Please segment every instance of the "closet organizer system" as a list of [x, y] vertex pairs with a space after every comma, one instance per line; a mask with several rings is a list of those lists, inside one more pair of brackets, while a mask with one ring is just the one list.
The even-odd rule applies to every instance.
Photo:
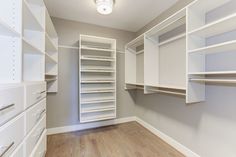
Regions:
[[80, 59], [79, 63], [80, 71], [79, 75], [80, 81], [79, 89], [80, 93], [80, 97], [79, 101], [80, 107], [80, 122], [83, 123], [103, 120], [112, 119], [116, 118], [116, 40], [114, 39], [92, 36], [84, 35], [80, 35], [79, 57]]
[[168, 18], [148, 31], [138, 37], [126, 45], [125, 64], [125, 85], [126, 89], [143, 89], [145, 94], [160, 93], [174, 94], [186, 97], [186, 103], [193, 103], [200, 102], [205, 100], [205, 84], [209, 82], [216, 84], [236, 83], [236, 66], [235, 62], [236, 56], [236, 10], [232, 10], [222, 11], [228, 6], [233, 5], [233, 0], [218, 0], [213, 2], [210, 0], [197, 0]]
[[[0, 2], [0, 47], [1, 51], [0, 56], [0, 98], [0, 156], [21, 157], [41, 157], [45, 155], [46, 151], [46, 92], [57, 92], [57, 35], [45, 6], [43, 0], [4, 0]], [[49, 81], [47, 85], [46, 81]]]

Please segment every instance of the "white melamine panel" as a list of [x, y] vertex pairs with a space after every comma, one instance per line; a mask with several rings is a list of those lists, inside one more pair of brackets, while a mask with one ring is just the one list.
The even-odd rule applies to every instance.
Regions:
[[44, 82], [35, 83], [37, 82], [33, 83], [26, 83], [25, 90], [26, 101], [26, 105], [25, 108], [27, 108], [33, 105], [34, 104], [35, 104], [41, 100], [46, 97], [46, 83]]
[[21, 114], [8, 123], [0, 127], [0, 147], [2, 148], [0, 152], [0, 156], [9, 156], [12, 152], [20, 143], [23, 139], [25, 134], [24, 129], [24, 114]]
[[159, 84], [160, 86], [164, 85], [165, 86], [172, 86], [185, 88], [186, 86], [186, 73], [185, 69], [186, 65], [186, 38], [184, 37], [180, 39], [167, 44], [160, 46], [159, 51], [160, 55], [159, 62]]
[[146, 37], [144, 40], [144, 52], [145, 50], [144, 59], [144, 84], [147, 85], [154, 85], [152, 86], [158, 85], [159, 81], [159, 49], [158, 44], [152, 41]]
[[26, 115], [26, 132], [28, 133], [39, 121], [46, 113], [46, 99], [44, 99], [42, 100], [31, 108], [27, 110]]
[[0, 61], [3, 66], [0, 67], [0, 82], [3, 83], [14, 83], [21, 82], [22, 77], [21, 70], [22, 66], [22, 62], [21, 57], [22, 59], [21, 52], [21, 42], [20, 38], [14, 37], [0, 36], [1, 50], [0, 57]]
[[82, 122], [92, 122], [100, 120], [103, 120], [114, 119], [116, 116], [115, 110], [111, 110], [113, 111], [102, 111], [101, 113], [101, 111], [89, 113], [83, 113], [80, 120]]
[[11, 119], [12, 118], [20, 113], [24, 110], [24, 98], [23, 93], [24, 95], [24, 89], [22, 85], [17, 85], [14, 87], [0, 87], [0, 98], [1, 96], [0, 103], [0, 126]]
[[136, 75], [136, 83], [139, 84], [144, 84], [144, 53], [141, 53], [137, 55], [136, 58], [136, 72], [137, 70]]
[[30, 156], [30, 155], [37, 144], [40, 140], [41, 136], [42, 137], [46, 130], [46, 117], [45, 115], [33, 129], [26, 138], [25, 143], [25, 150], [26, 156]]

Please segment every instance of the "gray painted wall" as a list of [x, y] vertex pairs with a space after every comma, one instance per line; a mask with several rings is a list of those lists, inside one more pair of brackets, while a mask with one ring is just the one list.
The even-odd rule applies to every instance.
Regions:
[[[54, 94], [48, 94], [47, 101], [47, 128], [51, 128], [72, 125], [79, 124], [78, 103], [78, 63], [78, 51], [70, 49], [59, 48], [59, 84], [58, 93]], [[76, 22], [55, 18], [53, 18], [53, 22], [55, 25], [59, 38], [59, 44], [61, 45], [78, 46], [79, 34], [83, 34], [114, 38], [117, 40], [117, 49], [124, 51], [125, 44], [134, 38], [135, 34], [130, 32], [92, 25], [84, 23]], [[118, 53], [117, 57], [117, 114], [118, 118], [132, 116], [134, 115], [134, 102], [132, 98], [128, 92], [124, 90], [124, 54]]]
[[[135, 111], [136, 109], [135, 115], [152, 125], [156, 128], [179, 142], [198, 154], [202, 157], [236, 157], [236, 113], [235, 115], [236, 107], [236, 89], [235, 85], [224, 85], [208, 84], [206, 88], [206, 100], [205, 102], [188, 105], [185, 104], [185, 98], [168, 95], [159, 94], [149, 95], [145, 95], [140, 91], [137, 92]], [[187, 1], [181, 0], [178, 4], [169, 9], [160, 16], [140, 30], [137, 34], [138, 35], [146, 31], [177, 10], [182, 8], [183, 4], [187, 4]], [[236, 55], [234, 54], [228, 57], [229, 63], [222, 61], [221, 55], [208, 58], [209, 66], [207, 69], [212, 69], [210, 65], [216, 65], [216, 63], [220, 63], [220, 65], [229, 68], [236, 67], [235, 62]], [[224, 9], [220, 9], [220, 11], [209, 14], [207, 19], [210, 21], [220, 15], [230, 13], [230, 10]], [[210, 40], [207, 42], [211, 44], [218, 41], [218, 37]], [[234, 1], [233, 4], [227, 7], [235, 10], [236, 1]], [[236, 31], [230, 33], [230, 39], [234, 32], [234, 40], [236, 37]], [[222, 38], [229, 38], [229, 33]], [[234, 62], [231, 62], [233, 58]]]

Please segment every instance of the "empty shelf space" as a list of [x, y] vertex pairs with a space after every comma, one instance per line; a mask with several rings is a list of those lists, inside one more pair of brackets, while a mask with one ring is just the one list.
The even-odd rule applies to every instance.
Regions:
[[201, 79], [195, 78], [191, 78], [188, 80], [195, 82], [204, 82], [202, 83], [206, 82], [207, 84], [207, 82], [212, 83], [236, 83], [236, 79]]
[[114, 104], [113, 106], [107, 107], [98, 107], [90, 108], [82, 109], [81, 113], [83, 114], [84, 113], [92, 113], [97, 112], [110, 111], [115, 110]]
[[81, 104], [90, 104], [101, 103], [114, 102], [115, 102], [115, 99], [100, 99], [96, 100], [92, 100], [88, 101], [90, 100], [85, 101], [81, 101]]
[[158, 88], [169, 89], [179, 90], [183, 90], [183, 91], [187, 89], [184, 87], [177, 86], [169, 85], [146, 85], [146, 86]]
[[28, 3], [29, 2], [27, 2], [24, 0], [23, 2], [24, 10], [23, 8], [24, 13], [23, 11], [24, 19], [24, 27], [27, 29], [41, 31], [43, 32], [44, 31], [44, 27], [42, 25], [36, 17], [30, 7]]
[[236, 14], [231, 14], [233, 15], [230, 15], [214, 22], [207, 24], [200, 28], [194, 30], [190, 32], [189, 31], [189, 35], [193, 35], [203, 37], [205, 38], [213, 36], [227, 32], [229, 32], [233, 30], [235, 30], [236, 26]]
[[51, 57], [51, 56], [46, 53], [45, 56], [46, 63], [53, 64], [57, 64], [57, 61]]
[[105, 120], [112, 119], [116, 117], [115, 114], [104, 114], [106, 115], [92, 116], [88, 116], [90, 117], [86, 116], [86, 117], [81, 116], [81, 120], [79, 120], [83, 123], [87, 122], [100, 121]]
[[46, 43], [46, 50], [49, 51], [57, 51], [58, 47], [57, 46], [53, 41], [50, 36], [46, 33], [45, 37]]
[[79, 49], [83, 50], [87, 50], [100, 51], [109, 52], [113, 52], [117, 50], [103, 48], [94, 47], [86, 46], [81, 46], [81, 48]]
[[236, 74], [236, 71], [211, 71], [207, 72], [190, 72], [189, 75], [229, 75]]
[[82, 57], [81, 55], [81, 60], [87, 60], [102, 61], [115, 61], [115, 58], [103, 56], [95, 56], [87, 55], [83, 55]]
[[23, 38], [23, 49], [24, 53], [35, 54], [44, 54], [44, 52], [40, 50], [40, 49], [35, 46], [34, 45], [34, 44], [27, 40], [28, 39]]
[[13, 28], [6, 23], [0, 19], [0, 35], [9, 36], [19, 37], [20, 35], [20, 33], [19, 33]]
[[191, 50], [189, 51], [190, 55], [192, 53], [207, 54], [216, 53], [230, 51], [236, 50], [236, 40], [231, 41], [218, 44], [205, 47], [197, 49]]
[[92, 93], [90, 94], [97, 93], [114, 93], [115, 91], [115, 89], [95, 89], [93, 90], [82, 90], [81, 93], [84, 94], [89, 94]]

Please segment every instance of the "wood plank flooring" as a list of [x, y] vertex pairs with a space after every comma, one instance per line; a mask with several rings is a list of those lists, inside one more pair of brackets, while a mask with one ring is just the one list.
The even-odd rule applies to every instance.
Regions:
[[131, 122], [118, 125], [83, 131], [48, 136], [47, 148], [47, 152], [46, 157], [184, 157], [184, 156], [159, 138], [144, 128], [136, 122]]

